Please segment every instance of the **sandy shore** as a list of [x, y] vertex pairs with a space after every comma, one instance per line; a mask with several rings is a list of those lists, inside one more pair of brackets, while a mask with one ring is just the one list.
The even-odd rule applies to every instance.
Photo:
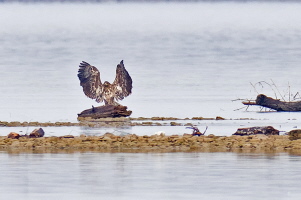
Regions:
[[85, 152], [89, 151], [108, 152], [173, 152], [177, 151], [186, 152], [192, 151], [209, 152], [241, 151], [264, 152], [269, 152], [273, 151], [282, 152], [286, 152], [292, 150], [301, 152], [301, 139], [293, 140], [286, 135], [276, 136], [255, 135], [249, 136], [234, 136], [226, 137], [210, 135], [208, 136], [193, 136], [189, 134], [166, 136], [165, 135], [139, 136], [133, 134], [124, 136], [118, 136], [108, 133], [102, 136], [87, 136], [83, 135], [77, 137], [70, 135], [59, 137], [47, 137], [33, 138], [21, 137], [18, 139], [12, 139], [4, 136], [0, 137], [0, 150], [15, 152], [57, 152], [61, 151], [68, 152]]
[[[43, 137], [35, 138], [21, 137], [18, 139], [13, 139], [6, 136], [0, 136], [0, 151], [6, 151], [19, 153], [22, 152], [86, 152], [90, 151], [103, 152], [187, 152], [195, 151], [202, 152], [237, 152], [241, 151], [250, 152], [300, 152], [301, 156], [301, 130], [289, 131], [289, 135], [271, 135], [267, 136], [262, 134], [245, 136], [239, 136], [235, 135], [229, 136], [216, 136], [212, 135], [204, 136], [193, 136], [189, 134], [165, 136], [164, 134], [147, 136], [140, 136], [133, 134], [123, 136], [119, 136], [109, 133], [102, 136], [89, 136], [85, 135], [77, 136], [68, 135], [59, 137]], [[107, 118], [98, 120], [90, 119], [89, 121], [83, 120], [77, 123], [65, 122], [44, 123], [36, 122], [8, 122], [0, 121], [0, 126], [5, 127], [36, 126], [44, 127], [49, 126], [96, 126], [100, 127], [111, 126], [115, 127], [119, 126], [158, 126], [162, 125], [177, 126], [187, 126], [192, 125], [185, 120], [225, 120], [224, 118], [218, 117], [210, 119], [201, 117], [189, 119], [165, 118], [154, 117], [152, 118]], [[181, 123], [177, 122], [182, 119]]]

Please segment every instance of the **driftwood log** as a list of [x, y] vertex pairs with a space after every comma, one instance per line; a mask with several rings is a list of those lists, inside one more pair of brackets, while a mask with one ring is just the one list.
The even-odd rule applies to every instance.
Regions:
[[238, 128], [237, 131], [232, 135], [238, 135], [242, 136], [255, 135], [259, 134], [270, 135], [279, 135], [279, 130], [276, 129], [271, 126], [265, 126], [263, 127], [256, 127], [242, 128]]
[[93, 119], [106, 118], [113, 118], [122, 117], [126, 117], [131, 115], [132, 111], [129, 110], [128, 111], [126, 106], [122, 106], [120, 105], [116, 106], [112, 105], [103, 105], [105, 106], [93, 107], [91, 107], [93, 108], [82, 111], [79, 115], [78, 113], [78, 117], [84, 117], [82, 118], [89, 117]]
[[45, 133], [43, 129], [41, 128], [37, 129], [35, 129], [31, 132], [29, 136], [30, 138], [34, 138], [43, 137]]
[[301, 111], [301, 101], [291, 102], [287, 102], [281, 101], [277, 99], [274, 99], [263, 94], [259, 94], [256, 99], [255, 101], [249, 101], [241, 102], [245, 105], [256, 105], [272, 109], [278, 111], [299, 112]]
[[27, 135], [21, 135], [17, 133], [13, 132], [9, 133], [7, 137], [13, 139], [19, 139], [20, 137], [33, 138], [43, 137], [45, 133], [43, 129], [41, 128], [37, 128], [39, 129], [34, 129], [29, 135], [25, 134]]

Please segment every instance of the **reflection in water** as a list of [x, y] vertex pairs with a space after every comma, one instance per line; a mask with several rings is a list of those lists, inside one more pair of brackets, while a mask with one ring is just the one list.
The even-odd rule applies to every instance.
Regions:
[[300, 168], [298, 166], [301, 158], [284, 153], [266, 154], [242, 153], [128, 153], [76, 153], [68, 154], [64, 153], [56, 154], [49, 153], [39, 154], [22, 153], [18, 154], [9, 154], [2, 152], [0, 156], [1, 161], [0, 170], [1, 175], [0, 196], [6, 198], [37, 199], [41, 197], [48, 199], [58, 196], [62, 196], [66, 198], [81, 199], [84, 195], [87, 200], [101, 197], [107, 199], [129, 199], [138, 198], [149, 199], [153, 198], [160, 199], [207, 198], [222, 199], [226, 196], [232, 199], [269, 199], [282, 198], [287, 199], [301, 195], [299, 191]]

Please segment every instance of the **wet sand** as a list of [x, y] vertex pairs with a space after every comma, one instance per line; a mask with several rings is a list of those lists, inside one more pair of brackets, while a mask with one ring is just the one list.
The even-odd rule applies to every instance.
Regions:
[[[107, 133], [102, 136], [89, 136], [85, 135], [77, 136], [68, 135], [59, 137], [45, 137], [35, 138], [21, 137], [18, 139], [13, 139], [6, 136], [0, 136], [0, 150], [12, 152], [85, 152], [89, 151], [106, 152], [189, 152], [193, 151], [204, 152], [250, 151], [255, 152], [267, 152], [274, 151], [281, 152], [294, 151], [301, 152], [301, 131], [293, 132], [289, 135], [273, 135], [267, 136], [262, 134], [245, 136], [217, 136], [213, 135], [203, 136], [194, 136], [189, 134], [165, 136], [164, 134], [158, 135], [150, 135], [140, 136], [133, 134], [122, 136], [115, 135], [111, 133]], [[115, 127], [122, 126], [158, 126], [162, 125], [175, 126], [188, 126], [192, 124], [185, 122], [185, 120], [210, 120], [228, 120], [218, 116], [215, 118], [208, 118], [198, 117], [181, 119], [175, 118], [164, 118], [160, 117], [144, 118], [107, 118], [95, 120], [96, 119], [79, 119], [79, 122], [74, 123], [70, 122], [6, 122], [0, 121], [0, 126], [5, 127], [37, 126], [41, 127], [54, 126], [78, 126], [101, 127], [111, 126]], [[178, 120], [183, 120], [180, 124]]]
[[85, 152], [89, 151], [106, 152], [178, 152], [176, 151], [187, 152], [195, 151], [202, 152], [217, 152], [236, 151], [269, 152], [273, 151], [282, 152], [286, 152], [292, 150], [301, 152], [301, 139], [293, 140], [286, 135], [274, 136], [257, 135], [245, 136], [229, 136], [231, 137], [210, 135], [208, 136], [193, 136], [189, 134], [166, 136], [164, 134], [148, 136], [138, 136], [134, 134], [123, 136], [119, 136], [109, 133], [102, 136], [85, 136], [87, 135], [76, 136], [68, 135], [60, 137], [47, 137], [33, 138], [21, 137], [18, 139], [12, 139], [5, 136], [0, 137], [0, 150], [15, 152], [62, 152]]

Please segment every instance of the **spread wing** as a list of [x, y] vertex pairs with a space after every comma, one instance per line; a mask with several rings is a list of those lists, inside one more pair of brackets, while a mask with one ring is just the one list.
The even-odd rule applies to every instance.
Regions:
[[88, 63], [84, 61], [83, 60], [81, 64], [80, 62], [78, 73], [78, 77], [80, 81], [80, 85], [83, 87], [83, 91], [87, 97], [94, 99], [96, 99], [97, 102], [101, 102], [103, 101], [102, 92], [102, 84], [100, 78], [100, 73], [96, 67], [92, 66]]
[[117, 100], [121, 100], [125, 97], [130, 95], [131, 94], [132, 86], [132, 80], [129, 74], [125, 68], [122, 60], [117, 66], [116, 71], [116, 77], [112, 85], [115, 95], [115, 99]]

